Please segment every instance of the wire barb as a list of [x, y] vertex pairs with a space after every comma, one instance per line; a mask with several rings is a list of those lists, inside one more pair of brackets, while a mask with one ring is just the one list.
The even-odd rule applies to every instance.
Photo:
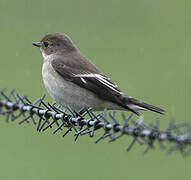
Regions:
[[30, 123], [30, 120], [35, 125], [38, 132], [43, 132], [48, 130], [54, 127], [53, 134], [58, 132], [62, 132], [62, 137], [64, 137], [70, 132], [74, 132], [75, 139], [73, 140], [78, 141], [79, 137], [85, 135], [89, 135], [89, 137], [94, 137], [97, 131], [102, 129], [103, 133], [94, 142], [97, 143], [104, 139], [108, 138], [109, 142], [113, 142], [117, 140], [121, 137], [125, 135], [133, 138], [126, 151], [130, 151], [136, 142], [142, 145], [146, 145], [146, 150], [145, 148], [144, 154], [155, 147], [156, 142], [158, 142], [160, 148], [167, 151], [168, 155], [177, 149], [183, 156], [191, 154], [191, 124], [185, 122], [183, 123], [175, 123], [175, 120], [170, 121], [168, 128], [165, 130], [160, 130], [160, 121], [156, 118], [153, 124], [148, 125], [144, 124], [144, 116], [134, 117], [132, 113], [127, 116], [123, 111], [121, 114], [121, 116], [124, 122], [120, 124], [117, 120], [116, 112], [114, 110], [111, 114], [106, 110], [100, 113], [96, 113], [91, 109], [82, 109], [78, 112], [73, 110], [69, 107], [63, 110], [56, 103], [50, 104], [44, 102], [45, 96], [40, 97], [40, 98], [33, 102], [28, 97], [18, 94], [13, 90], [9, 93], [6, 93], [5, 89], [0, 90], [0, 115], [6, 116], [6, 122], [9, 122], [9, 120], [14, 121], [23, 117], [18, 123], [21, 124], [26, 123]]

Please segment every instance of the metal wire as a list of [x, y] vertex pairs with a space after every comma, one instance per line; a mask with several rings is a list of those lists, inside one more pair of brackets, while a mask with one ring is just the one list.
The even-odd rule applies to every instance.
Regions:
[[160, 130], [159, 125], [159, 119], [155, 119], [153, 124], [149, 125], [145, 125], [143, 122], [144, 120], [144, 116], [134, 117], [132, 113], [127, 116], [123, 111], [121, 114], [121, 116], [124, 122], [122, 124], [118, 122], [114, 111], [110, 113], [106, 111], [100, 113], [96, 113], [91, 109], [82, 109], [77, 112], [73, 110], [69, 107], [63, 110], [57, 105], [55, 103], [51, 104], [46, 104], [44, 101], [45, 95], [33, 102], [26, 97], [27, 96], [20, 95], [13, 91], [6, 93], [5, 90], [0, 90], [0, 115], [4, 115], [7, 122], [14, 121], [18, 119], [18, 123], [20, 124], [32, 122], [36, 126], [36, 130], [40, 132], [46, 131], [54, 127], [53, 133], [62, 132], [62, 136], [65, 137], [68, 133], [73, 132], [75, 137], [74, 140], [76, 141], [80, 136], [87, 135], [90, 137], [94, 137], [97, 130], [102, 129], [103, 134], [94, 141], [97, 143], [104, 139], [108, 139], [110, 143], [117, 140], [121, 137], [125, 135], [133, 138], [132, 142], [128, 145], [127, 151], [131, 150], [134, 144], [137, 142], [141, 145], [146, 145], [146, 148], [143, 153], [147, 153], [149, 149], [153, 149], [154, 145], [158, 142], [160, 148], [166, 150], [168, 154], [178, 149], [184, 156], [191, 154], [191, 124], [187, 123], [176, 123], [173, 121], [170, 122], [166, 130]]

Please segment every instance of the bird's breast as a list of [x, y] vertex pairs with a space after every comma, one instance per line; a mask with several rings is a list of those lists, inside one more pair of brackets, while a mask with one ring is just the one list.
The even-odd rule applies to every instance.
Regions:
[[67, 102], [71, 100], [71, 96], [72, 92], [71, 92], [73, 88], [70, 82], [68, 82], [61, 77], [53, 68], [50, 62], [49, 61], [45, 61], [43, 64], [42, 72], [43, 80], [44, 84], [50, 95], [56, 102], [64, 106], [68, 103]]
[[50, 62], [46, 60], [43, 64], [42, 72], [43, 80], [44, 84], [50, 95], [57, 103], [63, 106], [69, 106], [73, 109], [78, 110], [82, 108], [86, 108], [98, 106], [103, 103], [102, 100], [97, 97], [91, 92], [83, 88], [82, 88], [75, 84], [71, 82], [66, 80], [57, 73], [53, 68]]

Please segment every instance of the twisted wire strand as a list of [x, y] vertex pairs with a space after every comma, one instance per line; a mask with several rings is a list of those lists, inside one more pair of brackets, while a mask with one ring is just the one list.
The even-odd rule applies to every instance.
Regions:
[[[132, 113], [127, 116], [123, 111], [121, 114], [124, 123], [118, 123], [116, 116], [116, 112], [114, 111], [110, 113], [106, 110], [100, 113], [96, 113], [91, 109], [82, 109], [78, 112], [73, 110], [69, 107], [63, 110], [55, 103], [51, 104], [47, 103], [47, 105], [44, 101], [45, 95], [33, 102], [25, 96], [18, 94], [13, 90], [7, 94], [5, 90], [0, 90], [0, 115], [6, 116], [6, 122], [18, 120], [18, 124], [28, 123], [31, 121], [36, 127], [36, 131], [43, 132], [54, 127], [53, 134], [61, 131], [64, 138], [69, 132], [74, 132], [75, 141], [81, 136], [85, 135], [89, 135], [89, 137], [94, 137], [96, 130], [103, 129], [103, 134], [95, 140], [95, 143], [107, 138], [109, 142], [113, 142], [125, 135], [130, 136], [133, 138], [132, 142], [128, 145], [127, 151], [131, 150], [132, 146], [137, 142], [141, 145], [146, 145], [146, 148], [143, 153], [147, 153], [149, 149], [153, 149], [154, 145], [158, 141], [160, 149], [165, 149], [169, 153], [178, 150], [185, 156], [191, 154], [191, 124], [187, 123], [176, 123], [173, 121], [170, 122], [168, 126], [165, 130], [160, 130], [159, 125], [159, 119], [155, 119], [152, 125], [147, 125], [143, 123], [144, 119], [144, 115], [134, 118]], [[35, 115], [38, 118], [34, 118]]]

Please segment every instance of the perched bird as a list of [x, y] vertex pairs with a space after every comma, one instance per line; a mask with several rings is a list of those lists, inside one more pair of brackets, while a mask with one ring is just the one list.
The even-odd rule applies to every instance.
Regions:
[[98, 111], [106, 109], [111, 110], [128, 110], [133, 112], [139, 116], [139, 110], [148, 110], [156, 112], [162, 114], [165, 112], [164, 110], [155, 106], [145, 103], [126, 95], [121, 91], [117, 85], [113, 83], [110, 79], [101, 72], [83, 55], [81, 53], [73, 43], [71, 39], [67, 35], [60, 33], [47, 34], [40, 42], [34, 42], [33, 45], [39, 47], [41, 51], [43, 58], [43, 65], [42, 70], [43, 82], [51, 97], [59, 104], [66, 107], [67, 106], [77, 111], [83, 108], [93, 108], [93, 110]]

